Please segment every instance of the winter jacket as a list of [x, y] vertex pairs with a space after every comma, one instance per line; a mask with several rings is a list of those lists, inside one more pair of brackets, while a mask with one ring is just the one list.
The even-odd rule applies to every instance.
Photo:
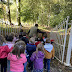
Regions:
[[36, 48], [38, 44], [42, 42], [38, 41], [36, 43], [35, 42]]
[[0, 46], [0, 59], [6, 58], [8, 55], [8, 54], [11, 50], [12, 49], [8, 49], [10, 48], [6, 45], [4, 46]]
[[7, 59], [10, 60], [10, 71], [19, 72], [23, 72], [24, 71], [24, 67], [23, 62], [24, 64], [27, 60], [25, 55], [23, 54], [19, 55], [23, 58], [18, 59], [15, 54], [14, 56], [12, 53], [9, 53]]
[[45, 58], [48, 59], [52, 59], [50, 58], [54, 57], [55, 52], [54, 48], [52, 44], [46, 43], [44, 46], [45, 50], [44, 48], [45, 54]]
[[34, 68], [37, 69], [43, 69], [43, 65], [44, 53], [43, 53], [40, 51], [37, 52], [39, 53], [33, 53], [31, 57], [30, 56], [30, 60], [34, 62]]
[[36, 52], [36, 45], [28, 43], [27, 42], [26, 48], [27, 52], [29, 55], [30, 58], [32, 54], [35, 50]]

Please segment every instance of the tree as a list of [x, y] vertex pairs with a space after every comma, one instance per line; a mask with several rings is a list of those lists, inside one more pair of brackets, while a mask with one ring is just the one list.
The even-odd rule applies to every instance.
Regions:
[[11, 25], [11, 20], [10, 9], [10, 4], [9, 6], [10, 1], [8, 0], [7, 0], [8, 4], [8, 19]]
[[20, 10], [21, 0], [16, 0], [17, 8], [17, 19], [18, 25], [21, 25], [21, 21], [20, 14], [21, 13]]
[[[70, 19], [72, 16], [72, 8], [71, 4], [72, 6], [72, 1], [70, 0], [15, 0], [15, 2], [18, 1], [17, 4], [17, 16], [16, 14], [17, 17], [18, 25], [20, 25], [22, 21], [23, 22], [26, 23], [24, 22], [31, 23], [37, 23], [42, 25], [46, 25], [53, 26], [57, 25], [63, 21], [63, 19], [67, 17], [67, 16], [71, 16]], [[14, 12], [11, 17], [14, 17], [15, 18], [16, 9], [14, 5], [14, 9], [13, 7], [12, 9]]]

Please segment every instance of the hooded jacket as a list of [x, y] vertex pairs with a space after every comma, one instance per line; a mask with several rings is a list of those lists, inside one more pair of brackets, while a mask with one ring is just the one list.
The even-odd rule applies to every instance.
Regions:
[[37, 69], [43, 69], [43, 65], [44, 53], [40, 51], [37, 52], [39, 53], [33, 53], [31, 57], [30, 56], [30, 60], [34, 62], [34, 68]]
[[12, 53], [9, 53], [7, 59], [10, 60], [10, 71], [19, 72], [23, 71], [22, 72], [24, 71], [24, 67], [23, 62], [24, 64], [27, 60], [25, 55], [23, 54], [19, 55], [23, 58], [18, 59], [15, 54], [14, 56]]
[[9, 47], [6, 45], [2, 46], [0, 46], [0, 59], [6, 58], [8, 55], [8, 54], [10, 51]]
[[44, 47], [45, 49], [44, 48], [45, 54], [45, 58], [48, 59], [52, 59], [50, 58], [54, 57], [55, 51], [53, 45], [49, 43], [45, 43]]

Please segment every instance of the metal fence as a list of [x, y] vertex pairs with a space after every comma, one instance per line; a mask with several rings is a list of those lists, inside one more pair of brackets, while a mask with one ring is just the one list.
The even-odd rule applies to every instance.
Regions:
[[4, 20], [0, 20], [0, 34], [3, 35], [7, 35], [12, 32], [19, 34], [20, 30], [21, 27], [13, 24], [11, 25], [10, 26], [7, 21], [7, 23], [5, 22], [2, 21]]
[[[72, 23], [68, 23], [69, 20], [69, 16], [62, 23], [56, 26], [55, 28], [52, 29], [50, 34], [50, 39], [54, 39], [54, 44], [53, 44], [55, 49], [55, 56], [57, 60], [59, 60], [61, 63], [64, 63], [65, 65], [68, 65], [69, 62], [69, 65], [70, 65], [71, 52], [70, 53], [68, 51], [69, 46], [68, 45], [69, 45], [69, 42], [70, 40], [69, 40], [69, 34], [68, 34], [68, 25]], [[67, 57], [70, 56], [69, 58], [69, 60], [67, 60]], [[71, 35], [71, 33], [70, 34]], [[72, 43], [70, 45], [71, 45]], [[67, 56], [67, 55], [69, 55]], [[70, 32], [71, 32], [71, 31]], [[70, 51], [71, 51], [71, 50]], [[68, 53], [69, 53], [69, 54]]]

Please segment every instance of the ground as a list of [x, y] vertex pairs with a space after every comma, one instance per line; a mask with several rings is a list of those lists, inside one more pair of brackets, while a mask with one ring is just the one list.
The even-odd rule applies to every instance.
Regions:
[[51, 61], [51, 72], [72, 72], [72, 68], [68, 67], [65, 66], [55, 59]]
[[[68, 67], [66, 67], [58, 61], [55, 59], [50, 61], [52, 62], [51, 63], [50, 72], [72, 72], [72, 68]], [[30, 72], [32, 71], [29, 71], [27, 68], [27, 72]], [[44, 72], [46, 72], [45, 70]]]
[[[51, 71], [50, 72], [72, 72], [72, 68], [71, 67], [66, 67], [57, 61], [55, 58], [54, 60], [51, 60], [51, 67], [50, 68], [51, 68]], [[27, 69], [27, 72], [32, 72], [31, 71]], [[0, 69], [0, 72], [1, 72], [1, 69]], [[45, 70], [44, 72], [46, 72]], [[1, 68], [1, 67], [0, 67]]]

